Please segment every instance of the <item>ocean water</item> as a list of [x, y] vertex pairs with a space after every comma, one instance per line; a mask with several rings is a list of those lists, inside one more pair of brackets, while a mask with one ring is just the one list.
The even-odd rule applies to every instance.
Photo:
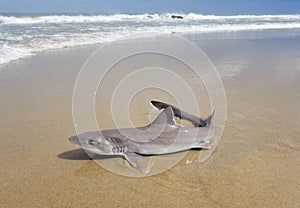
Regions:
[[210, 33], [255, 30], [288, 29], [296, 29], [300, 28], [300, 15], [248, 15], [226, 16], [204, 15], [192, 13], [186, 14], [147, 14], [131, 15], [125, 14], [103, 15], [0, 15], [0, 64], [4, 64], [16, 60], [34, 55], [39, 52], [54, 49], [99, 43], [107, 43], [117, 39], [126, 37], [131, 38], [141, 33], [164, 34], [176, 33], [178, 34], [201, 33]]

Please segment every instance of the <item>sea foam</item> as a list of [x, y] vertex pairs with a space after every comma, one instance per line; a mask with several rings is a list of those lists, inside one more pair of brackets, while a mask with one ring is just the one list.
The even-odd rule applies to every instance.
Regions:
[[168, 13], [164, 14], [145, 14], [133, 15], [125, 14], [103, 15], [68, 15], [20, 16], [0, 15], [0, 64], [4, 64], [14, 60], [31, 56], [37, 53], [37, 52], [81, 45], [100, 43], [107, 43], [120, 38], [128, 37], [132, 38], [141, 33], [171, 34], [172, 33], [184, 34], [191, 33], [208, 33], [238, 31], [255, 30], [278, 29], [289, 29], [300, 28], [300, 15], [243, 15], [227, 16], [205, 15], [192, 13], [186, 14], [181, 14]]

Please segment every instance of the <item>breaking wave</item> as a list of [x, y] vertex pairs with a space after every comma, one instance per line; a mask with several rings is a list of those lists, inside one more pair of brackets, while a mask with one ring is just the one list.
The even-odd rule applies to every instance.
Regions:
[[227, 16], [205, 15], [192, 13], [184, 14], [167, 13], [165, 14], [146, 14], [132, 15], [126, 14], [104, 15], [68, 15], [18, 16], [0, 15], [0, 65], [8, 62], [36, 54], [37, 52], [81, 45], [100, 43], [105, 43], [127, 36], [133, 37], [140, 33], [151, 33], [164, 34], [177, 33], [181, 34], [194, 33], [205, 33], [238, 31], [253, 30], [280, 29], [289, 29], [300, 28], [300, 15], [243, 15]]

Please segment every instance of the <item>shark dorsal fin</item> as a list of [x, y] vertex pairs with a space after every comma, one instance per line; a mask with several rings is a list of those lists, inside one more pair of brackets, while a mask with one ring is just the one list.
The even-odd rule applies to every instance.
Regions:
[[176, 123], [174, 118], [174, 114], [172, 108], [173, 107], [168, 107], [164, 109], [154, 120], [151, 124], [156, 124], [163, 125], [161, 124], [168, 125], [175, 125]]
[[207, 120], [201, 118], [190, 114], [172, 105], [158, 101], [154, 100], [152, 100], [151, 103], [155, 108], [160, 109], [164, 109], [168, 107], [171, 107], [173, 111], [174, 116], [179, 118], [182, 119], [189, 121], [196, 127], [202, 127], [207, 126]]

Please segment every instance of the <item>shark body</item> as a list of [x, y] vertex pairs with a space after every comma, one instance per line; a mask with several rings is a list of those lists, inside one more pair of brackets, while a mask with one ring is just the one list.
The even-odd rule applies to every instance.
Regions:
[[[139, 158], [144, 156], [168, 154], [187, 150], [195, 148], [208, 149], [209, 148], [209, 140], [213, 135], [213, 128], [212, 121], [214, 114], [214, 112], [204, 120], [200, 118], [185, 112], [174, 106], [158, 101], [151, 101], [153, 106], [158, 109], [162, 109], [162, 112], [147, 126], [135, 128], [113, 129], [107, 130], [86, 132], [69, 138], [70, 142], [82, 148], [90, 153], [102, 155], [118, 155], [124, 157], [133, 167], [138, 168], [138, 162]], [[187, 120], [193, 123], [194, 127], [185, 127], [175, 122], [175, 117]]]

